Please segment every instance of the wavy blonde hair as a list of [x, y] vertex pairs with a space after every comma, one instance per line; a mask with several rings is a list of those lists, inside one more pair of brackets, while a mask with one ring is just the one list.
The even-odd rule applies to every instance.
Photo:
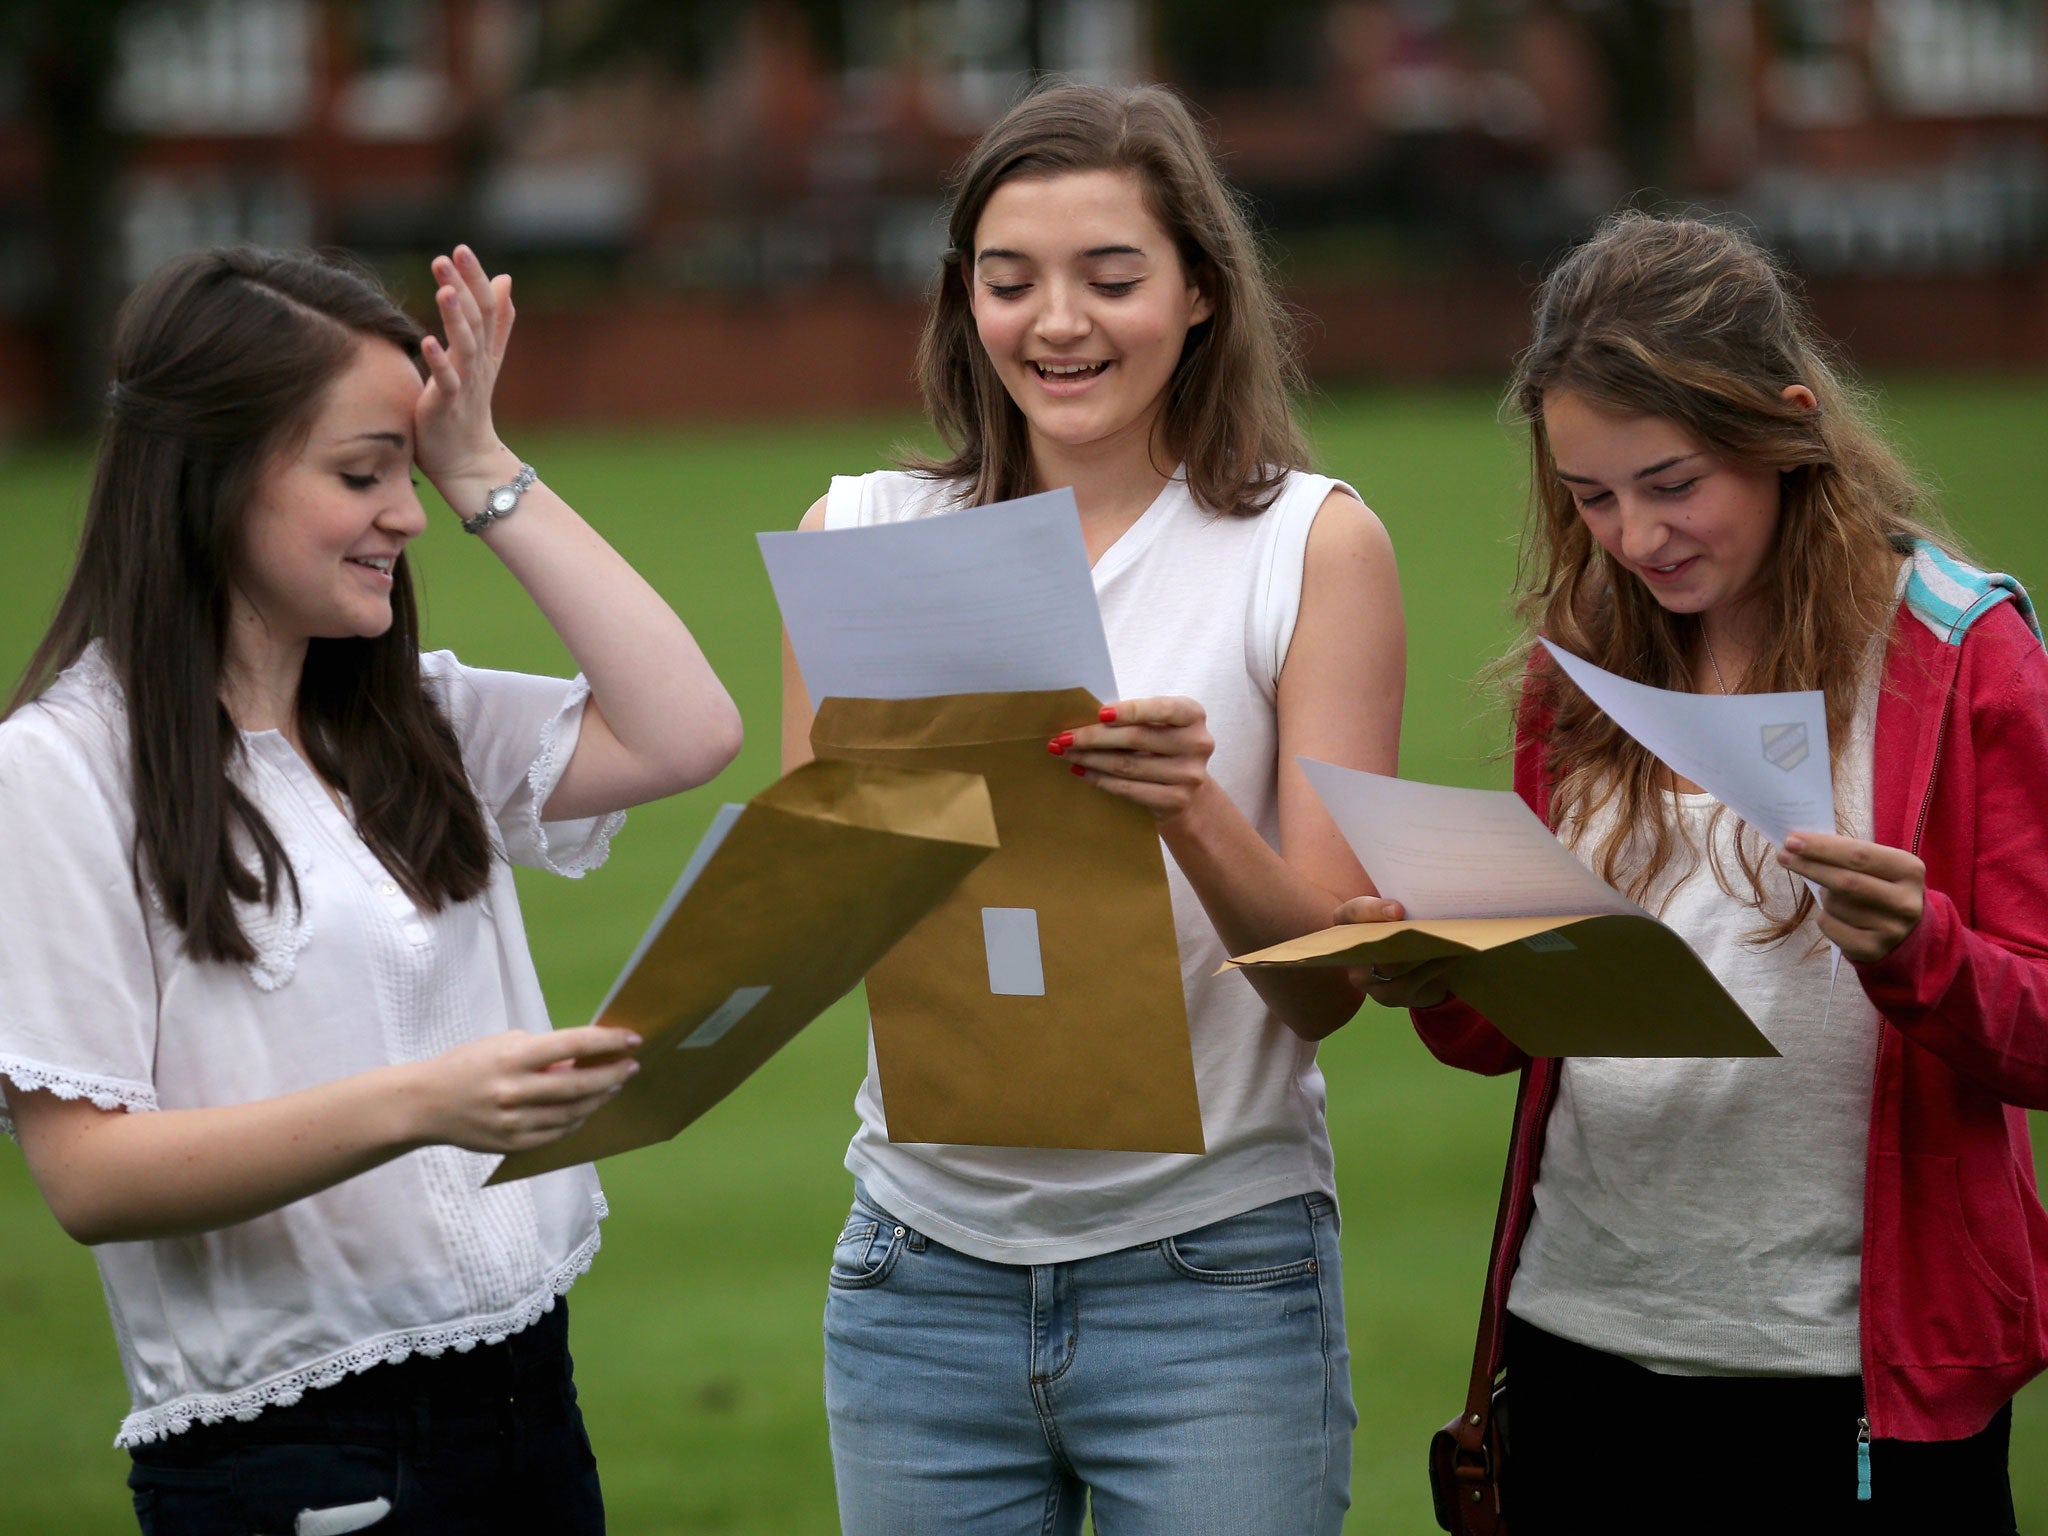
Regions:
[[[1738, 686], [1753, 693], [1818, 689], [1825, 694], [1831, 757], [1838, 769], [1873, 646], [1890, 629], [1901, 550], [1913, 538], [1937, 538], [1926, 489], [1875, 428], [1866, 398], [1846, 379], [1789, 276], [1744, 233], [1704, 219], [1615, 214], [1552, 271], [1537, 294], [1532, 342], [1516, 362], [1507, 407], [1530, 428], [1530, 492], [1516, 588], [1526, 639], [1501, 670], [1529, 678], [1528, 704], [1551, 711], [1546, 767], [1552, 783], [1551, 822], [1567, 836], [1584, 835], [1603, 810], [1615, 811], [1591, 856], [1602, 876], [1640, 901], [1683, 846], [1698, 859], [1656, 760], [1560, 675], [1533, 641], [1538, 633], [1616, 674], [1662, 689], [1690, 689], [1700, 620], [1666, 610], [1592, 538], [1552, 460], [1542, 415], [1546, 396], [1565, 391], [1606, 412], [1670, 420], [1723, 462], [1778, 471], [1782, 510], [1763, 580], [1764, 643]], [[1737, 826], [1739, 877], [1715, 864], [1722, 890], [1749, 903], [1760, 921], [1748, 940], [1765, 946], [1791, 936], [1812, 912], [1813, 898], [1801, 883], [1790, 911], [1767, 902], [1769, 851], [1754, 830]], [[1781, 394], [1795, 383], [1813, 392], [1812, 410]]]
[[1306, 469], [1312, 460], [1290, 404], [1302, 382], [1289, 323], [1240, 198], [1221, 176], [1212, 150], [1182, 99], [1164, 85], [1109, 86], [1055, 83], [1028, 95], [982, 136], [959, 171], [948, 219], [948, 243], [920, 342], [917, 374], [928, 412], [950, 454], [942, 459], [911, 457], [906, 466], [933, 477], [965, 483], [967, 503], [978, 505], [1023, 495], [1033, 489], [1025, 423], [980, 342], [969, 302], [975, 228], [995, 189], [1014, 179], [1101, 170], [1128, 172], [1137, 178], [1151, 213], [1174, 241], [1183, 269], [1213, 305], [1213, 315], [1191, 329], [1170, 382], [1161, 424], [1162, 445], [1187, 467], [1187, 485], [1198, 503], [1215, 512], [1253, 516], [1272, 503], [1290, 469]]

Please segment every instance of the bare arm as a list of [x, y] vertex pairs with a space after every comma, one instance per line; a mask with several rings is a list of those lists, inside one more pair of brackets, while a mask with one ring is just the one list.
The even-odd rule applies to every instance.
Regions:
[[[815, 712], [797, 665], [786, 628], [782, 637], [781, 737], [780, 762], [782, 771], [786, 773], [812, 759], [809, 735]], [[799, 526], [802, 531], [815, 531], [824, 527], [827, 499], [821, 497], [806, 513]]]
[[[1392, 546], [1375, 516], [1346, 493], [1333, 492], [1319, 513], [1307, 544], [1300, 615], [1278, 686], [1280, 848], [1273, 850], [1206, 772], [1211, 744], [1199, 703], [1184, 699], [1120, 701], [1118, 722], [1078, 730], [1065, 753], [1105, 790], [1145, 803], [1160, 818], [1162, 836], [1230, 951], [1243, 952], [1328, 926], [1337, 904], [1373, 888], [1295, 761], [1297, 754], [1390, 775], [1396, 771], [1405, 673], [1405, 631]], [[1308, 1039], [1325, 1037], [1355, 1014], [1361, 997], [1340, 970], [1307, 969], [1248, 972], [1248, 978], [1287, 1025]]]
[[89, 1244], [191, 1235], [247, 1220], [311, 1195], [424, 1145], [447, 1143], [478, 1151], [509, 1152], [547, 1144], [587, 1120], [639, 1066], [626, 1054], [641, 1042], [625, 1030], [595, 1026], [540, 1035], [511, 1031], [469, 1042], [428, 1060], [367, 1071], [291, 1094], [232, 1106], [130, 1113], [40, 1091], [10, 1091], [9, 1102], [30, 1172], [61, 1225], [77, 1241]]
[[[480, 535], [518, 580], [564, 643], [593, 689], [574, 754], [544, 811], [553, 820], [601, 814], [691, 788], [715, 776], [739, 751], [742, 733], [739, 713], [685, 625], [654, 589], [586, 522], [544, 483], [535, 483], [513, 512]], [[424, 348], [430, 374], [417, 413], [417, 461], [450, 506], [466, 516], [482, 510], [488, 491], [515, 478], [521, 461], [497, 439], [489, 403], [514, 318], [509, 277], [488, 278], [467, 246], [453, 255], [436, 259], [437, 299], [449, 339], [446, 348], [429, 338]]]

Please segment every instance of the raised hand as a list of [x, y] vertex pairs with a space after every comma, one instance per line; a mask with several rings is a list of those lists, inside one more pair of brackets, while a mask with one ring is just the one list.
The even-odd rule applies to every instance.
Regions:
[[640, 1066], [628, 1053], [642, 1043], [638, 1036], [617, 1027], [590, 1026], [537, 1035], [514, 1031], [471, 1041], [418, 1064], [414, 1107], [418, 1144], [447, 1143], [474, 1151], [508, 1153], [545, 1145], [576, 1129], [621, 1088]]
[[1797, 833], [1788, 836], [1777, 857], [1781, 866], [1818, 884], [1823, 888], [1817, 920], [1822, 933], [1853, 961], [1868, 963], [1885, 958], [1917, 927], [1924, 906], [1925, 864], [1915, 855], [1874, 842], [1831, 834]]
[[447, 341], [428, 336], [421, 345], [429, 375], [415, 410], [416, 458], [420, 468], [445, 494], [453, 483], [499, 478], [507, 453], [496, 434], [492, 418], [492, 397], [515, 316], [509, 275], [488, 276], [471, 247], [459, 244], [451, 255], [436, 256], [431, 267], [437, 282], [436, 302]]
[[1145, 806], [1161, 821], [1171, 821], [1186, 811], [1211, 781], [1207, 765], [1215, 747], [1202, 705], [1186, 697], [1160, 697], [1117, 702], [1103, 707], [1100, 723], [1060, 734], [1048, 743], [1048, 750], [1105, 791]]

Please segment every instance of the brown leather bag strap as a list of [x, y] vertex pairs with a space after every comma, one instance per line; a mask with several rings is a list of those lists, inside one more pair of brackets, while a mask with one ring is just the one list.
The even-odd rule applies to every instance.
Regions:
[[1477, 1458], [1483, 1453], [1492, 1406], [1498, 1325], [1505, 1308], [1495, 1304], [1495, 1288], [1501, 1279], [1504, 1240], [1515, 1214], [1513, 1208], [1516, 1185], [1516, 1151], [1520, 1144], [1523, 1117], [1531, 1111], [1533, 1073], [1525, 1068], [1518, 1089], [1482, 1301], [1466, 1404], [1453, 1432], [1462, 1450]]

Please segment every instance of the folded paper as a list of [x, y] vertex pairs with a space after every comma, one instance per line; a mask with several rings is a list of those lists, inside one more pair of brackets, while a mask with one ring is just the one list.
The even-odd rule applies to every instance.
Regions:
[[1155, 820], [1144, 809], [1072, 776], [1045, 749], [1052, 735], [1098, 718], [1098, 699], [1083, 688], [1054, 691], [968, 694], [897, 700], [825, 698], [818, 710], [810, 741], [820, 761], [953, 770], [978, 776], [988, 784], [1001, 845], [869, 972], [867, 990], [885, 1120], [891, 1141], [1136, 1151], [1200, 1153], [1204, 1146], [1171, 902]]
[[1780, 1054], [1676, 931], [1645, 915], [1605, 913], [1573, 917], [1445, 919], [1340, 926], [1236, 958], [1229, 963], [1245, 969], [1294, 966], [1394, 966], [1447, 957], [1455, 960], [1444, 974], [1445, 985], [1531, 1056], [1682, 1057], [1766, 1057]]
[[1592, 874], [1513, 793], [1432, 785], [1367, 773], [1303, 758], [1300, 766], [1382, 895], [1402, 903], [1407, 921], [1338, 927], [1235, 958], [1234, 966], [1397, 966], [1450, 957], [1444, 983], [1529, 1054], [1634, 1057], [1773, 1056], [1779, 1053], [1679, 935]]
[[506, 1182], [667, 1140], [719, 1102], [859, 979], [998, 846], [989, 787], [975, 774], [915, 765], [818, 761], [796, 769], [742, 807], [727, 807], [685, 870], [595, 1020], [632, 1029], [641, 1035], [640, 1072], [580, 1129], [547, 1146], [503, 1158], [487, 1182]]

